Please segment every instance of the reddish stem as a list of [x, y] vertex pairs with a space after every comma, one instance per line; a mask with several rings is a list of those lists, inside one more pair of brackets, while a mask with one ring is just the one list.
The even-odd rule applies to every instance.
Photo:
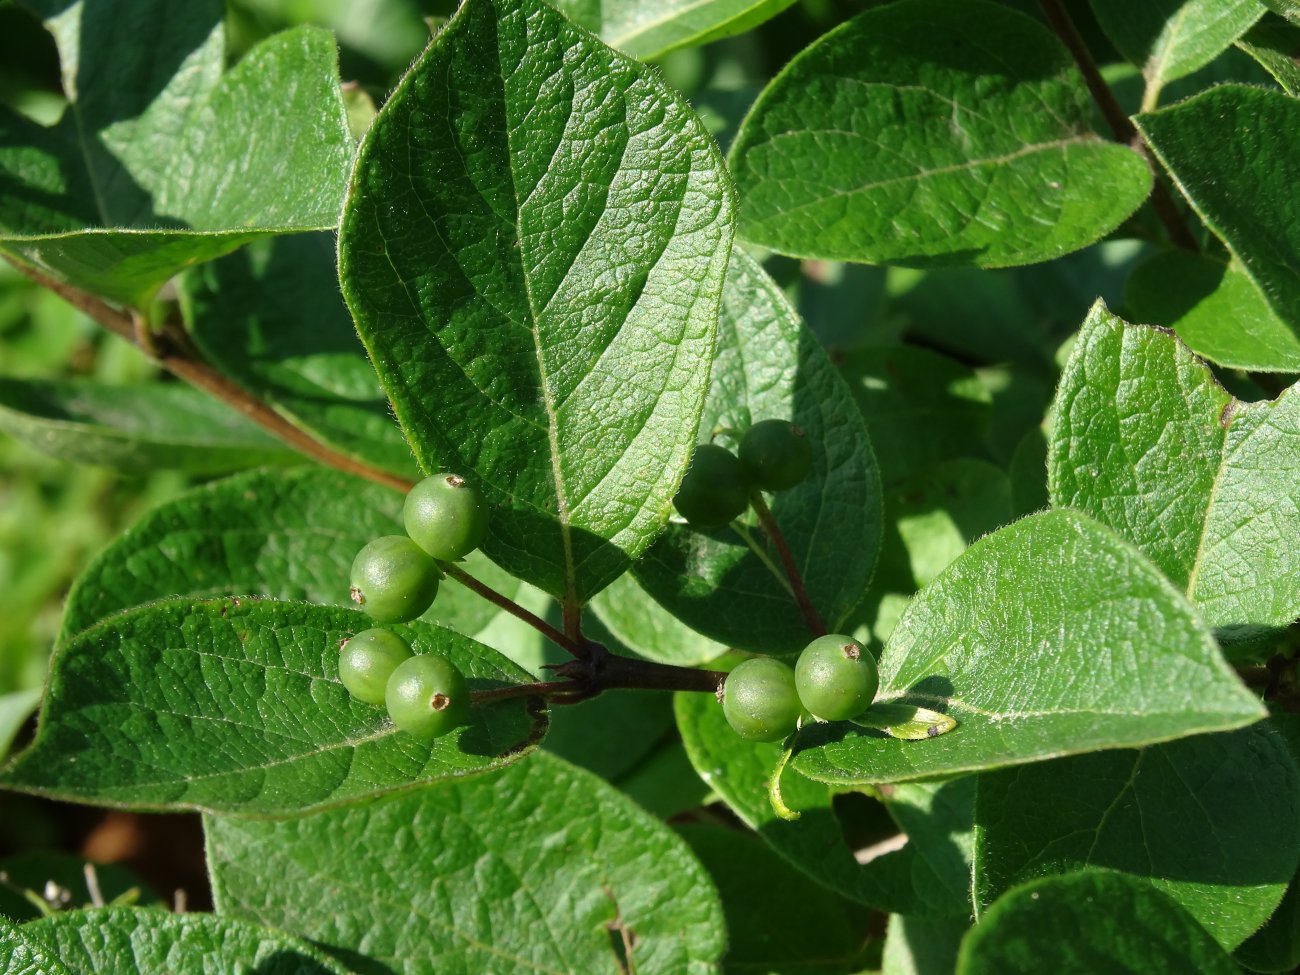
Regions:
[[804, 586], [802, 578], [789, 547], [779, 526], [759, 491], [751, 492], [750, 503], [757, 516], [761, 526], [772, 542], [789, 581], [795, 597], [810, 630], [816, 635], [825, 635], [827, 630], [813, 606]]

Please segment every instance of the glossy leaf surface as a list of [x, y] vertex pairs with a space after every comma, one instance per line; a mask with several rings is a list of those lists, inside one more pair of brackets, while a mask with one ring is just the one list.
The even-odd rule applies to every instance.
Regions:
[[344, 295], [421, 468], [473, 473], [496, 508], [485, 550], [496, 562], [554, 595], [584, 600], [612, 581], [653, 539], [665, 520], [696, 435], [714, 340], [718, 296], [731, 240], [731, 192], [716, 148], [691, 110], [648, 69], [608, 49], [538, 0], [468, 0], [411, 70], [374, 121], [360, 152], [343, 220], [339, 256]]
[[790, 255], [878, 263], [949, 264], [995, 267], [1032, 263], [1060, 256], [1099, 239], [1137, 208], [1151, 187], [1149, 174], [1133, 151], [1101, 140], [1091, 130], [1087, 92], [1064, 47], [1040, 23], [984, 0], [906, 0], [863, 12], [800, 53], [760, 96], [729, 153], [742, 197], [741, 231], [744, 238]]
[[[716, 972], [726, 938], [720, 903], [707, 875], [682, 841], [667, 828], [597, 778], [543, 753], [502, 774], [426, 789], [377, 803], [279, 822], [207, 818], [208, 850], [219, 912], [294, 931], [322, 945], [367, 972], [455, 975], [618, 971], [621, 957], [630, 957], [639, 975], [701, 975]], [[338, 871], [339, 850], [348, 851], [347, 873]]]

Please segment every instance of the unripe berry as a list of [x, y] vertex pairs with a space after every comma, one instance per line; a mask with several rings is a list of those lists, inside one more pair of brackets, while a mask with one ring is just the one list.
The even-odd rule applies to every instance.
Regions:
[[384, 704], [387, 681], [399, 664], [412, 656], [412, 649], [402, 638], [388, 630], [373, 628], [358, 633], [345, 642], [340, 650], [339, 673], [341, 681], [353, 697], [370, 704]]
[[469, 704], [469, 692], [467, 682], [459, 670], [446, 659], [435, 655], [424, 654], [415, 656], [398, 665], [388, 680], [385, 699], [390, 718], [399, 729], [422, 739], [432, 739], [447, 733], [467, 719]]
[[743, 738], [756, 741], [780, 741], [795, 731], [802, 710], [795, 686], [795, 674], [788, 665], [769, 657], [755, 657], [743, 662], [729, 673], [723, 685], [723, 710], [728, 722], [734, 731]]
[[488, 525], [488, 506], [480, 492], [459, 475], [441, 473], [422, 480], [408, 494], [404, 503], [403, 518], [406, 532], [427, 554], [440, 561], [456, 561], [479, 547], [485, 537]]
[[840, 634], [830, 634], [815, 639], [801, 653], [794, 670], [798, 695], [804, 707], [815, 716], [827, 721], [842, 720], [855, 717], [867, 709], [876, 695], [879, 684], [878, 669], [873, 655], [850, 637]]
[[739, 459], [750, 482], [765, 490], [776, 491], [791, 488], [805, 480], [812, 468], [812, 447], [804, 431], [789, 421], [778, 419], [769, 419], [753, 424], [742, 438], [739, 448]]
[[381, 536], [368, 544], [354, 558], [351, 571], [351, 598], [375, 620], [384, 623], [408, 622], [420, 616], [430, 607], [438, 590], [439, 571], [435, 562], [407, 536]]
[[685, 519], [695, 527], [717, 527], [726, 524], [744, 512], [748, 506], [749, 484], [738, 458], [722, 447], [714, 444], [701, 444], [696, 447], [690, 466], [674, 499], [674, 506]]

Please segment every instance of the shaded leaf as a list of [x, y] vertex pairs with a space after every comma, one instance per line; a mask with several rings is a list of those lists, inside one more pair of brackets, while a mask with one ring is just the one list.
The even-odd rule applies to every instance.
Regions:
[[191, 271], [181, 279], [181, 301], [189, 331], [207, 361], [300, 428], [343, 453], [407, 477], [417, 474], [411, 451], [394, 419], [338, 289], [334, 238], [327, 234], [303, 234], [257, 242], [241, 251]]
[[0, 378], [0, 429], [38, 449], [66, 461], [99, 465], [135, 473], [171, 467], [197, 474], [216, 474], [263, 464], [292, 463], [301, 457], [230, 407], [194, 388], [168, 383], [122, 386], [104, 384], [89, 380], [57, 380]]
[[918, 918], [895, 914], [889, 918], [882, 958], [882, 975], [952, 975], [961, 941], [969, 927], [969, 922], [947, 919]]
[[[1300, 2], [1292, 6], [1293, 25], [1267, 20], [1260, 22], [1237, 42], [1237, 46], [1257, 61], [1287, 94], [1294, 96], [1300, 95], [1300, 31], [1296, 30], [1300, 23]], [[1274, 0], [1274, 3], [1294, 3], [1294, 0]]]
[[1084, 324], [1063, 375], [1054, 409], [1056, 416], [1049, 457], [1049, 484], [1054, 505], [1081, 508], [1130, 539], [1192, 600], [1207, 623], [1231, 637], [1234, 632], [1288, 624], [1300, 614], [1300, 503], [1294, 488], [1300, 464], [1300, 390], [1290, 388], [1272, 402], [1242, 404], [1219, 385], [1210, 370], [1166, 331], [1125, 323], [1098, 304]]
[[1194, 737], [1148, 748], [1076, 756], [980, 776], [977, 801], [976, 900], [984, 908], [1016, 883], [1095, 866], [1120, 871], [1169, 895], [1229, 951], [1260, 927], [1277, 906], [1300, 860], [1300, 776], [1277, 732], [1263, 724], [1234, 733]]
[[660, 531], [694, 442], [714, 339], [717, 302], [730, 244], [731, 190], [716, 148], [686, 104], [645, 67], [614, 53], [538, 0], [467, 0], [381, 109], [360, 150], [342, 226], [339, 262], [344, 294], [421, 467], [474, 473], [496, 508], [485, 550], [496, 562], [552, 594], [583, 601], [622, 573]]
[[[770, 507], [799, 569], [810, 601], [832, 631], [861, 600], [874, 568], [880, 533], [880, 490], [875, 461], [866, 430], [848, 392], [816, 339], [805, 329], [772, 280], [753, 260], [737, 251], [728, 270], [710, 393], [701, 424], [701, 439], [734, 445], [753, 423], [774, 418], [791, 420], [805, 432], [813, 452], [812, 471], [803, 483], [772, 496]], [[749, 513], [737, 520], [767, 558], [758, 558], [734, 527], [703, 531], [675, 522], [632, 569], [639, 585], [690, 628], [718, 642], [756, 652], [787, 653], [802, 649], [811, 638], [807, 624], [787, 586], [775, 549]]]
[[727, 646], [702, 635], [678, 619], [654, 601], [630, 572], [616, 580], [594, 597], [589, 606], [599, 620], [616, 638], [639, 656], [655, 661], [683, 666], [699, 666], [707, 663], [727, 652]]
[[70, 105], [60, 121], [48, 129], [8, 111], [0, 114], [0, 209], [0, 249], [118, 302], [144, 304], [161, 284], [188, 265], [215, 258], [262, 235], [335, 227], [352, 147], [338, 85], [337, 59], [332, 34], [313, 27], [296, 28], [262, 42], [223, 76], [222, 4], [209, 0], [187, 6], [185, 16], [170, 16], [165, 0], [68, 5], [51, 0], [33, 0], [29, 5], [44, 17], [58, 44]]
[[927, 741], [899, 741], [842, 724], [810, 726], [800, 732], [794, 769], [831, 784], [857, 785], [915, 780], [1106, 748], [1128, 747], [1249, 724], [1263, 716], [1262, 707], [1224, 662], [1215, 643], [1184, 597], [1134, 548], [1083, 514], [1064, 510], [1030, 516], [975, 543], [910, 603], [881, 654], [879, 701], [916, 704], [951, 714], [959, 723], [955, 729]]
[[1209, 63], [1226, 49], [1261, 17], [1266, 10], [1258, 0], [1147, 0], [1141, 3], [1127, 3], [1122, 0], [1091, 0], [1092, 9], [1107, 36], [1125, 58], [1142, 70], [1148, 84], [1157, 88], [1165, 83], [1187, 75]]
[[[131, 610], [84, 631], [56, 651], [35, 742], [0, 774], [5, 787], [70, 800], [136, 808], [195, 808], [247, 814], [282, 814], [353, 801], [384, 792], [495, 769], [524, 756], [546, 728], [544, 718], [532, 715], [523, 699], [473, 707], [469, 724], [429, 743], [396, 731], [383, 709], [353, 700], [336, 676], [341, 642], [371, 624], [369, 618], [353, 610], [232, 598], [224, 600], [165, 600]], [[415, 623], [392, 628], [415, 648], [450, 658], [469, 679], [471, 689], [525, 681], [529, 676], [494, 651], [449, 630]]]
[[790, 255], [879, 263], [952, 264], [992, 267], [1032, 263], [1057, 257], [1100, 239], [1136, 209], [1148, 194], [1151, 178], [1139, 158], [1127, 148], [1103, 141], [1089, 130], [1091, 111], [1083, 82], [1065, 49], [1045, 27], [1021, 14], [981, 0], [904, 0], [860, 14], [801, 52], [765, 90], [740, 131], [730, 155], [742, 199], [741, 230], [744, 238]]
[[[702, 975], [714, 972], [725, 946], [723, 911], [703, 869], [673, 832], [593, 776], [541, 752], [503, 774], [455, 783], [376, 803], [281, 822], [206, 818], [209, 859], [219, 913], [285, 928], [316, 941], [363, 973], [458, 975], [618, 971], [623, 952], [640, 975]], [[338, 871], [338, 852], [348, 851], [347, 872]]]
[[[1178, 187], [1210, 229], [1224, 241], [1238, 263], [1258, 287], [1276, 315], [1294, 331], [1300, 330], [1300, 205], [1292, 189], [1300, 180], [1300, 102], [1282, 93], [1238, 85], [1222, 85], [1167, 109], [1137, 116], [1134, 121]], [[1215, 152], [1204, 152], [1207, 144], [1214, 144]]]
[[347, 970], [313, 946], [290, 935], [227, 918], [198, 913], [180, 914], [129, 908], [108, 908], [65, 913], [23, 925], [22, 934], [58, 957], [71, 971], [107, 975], [171, 975], [176, 972], [212, 970], [213, 965], [226, 972], [255, 972], [259, 975], [345, 975]]
[[1015, 888], [998, 901], [963, 941], [956, 975], [1016, 975], [1049, 971], [1063, 975], [1093, 975], [1100, 971], [1138, 975], [1156, 971], [1189, 975], [1234, 975], [1239, 969], [1201, 927], [1168, 896], [1142, 883], [1115, 873], [1087, 872], [1035, 881]]
[[1300, 336], [1276, 315], [1258, 286], [1238, 263], [1181, 251], [1170, 251], [1158, 255], [1136, 268], [1129, 281], [1126, 296], [1127, 313], [1136, 321], [1171, 328], [1198, 355], [1228, 367], [1261, 371], [1300, 372]]

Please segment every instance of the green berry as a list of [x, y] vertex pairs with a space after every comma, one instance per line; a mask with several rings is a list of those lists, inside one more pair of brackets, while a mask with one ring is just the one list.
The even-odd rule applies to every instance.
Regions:
[[367, 544], [354, 559], [351, 570], [351, 598], [375, 620], [384, 623], [403, 623], [417, 618], [430, 607], [438, 590], [439, 571], [435, 562], [414, 542], [405, 536], [382, 536]]
[[871, 653], [850, 637], [842, 634], [831, 634], [816, 638], [802, 652], [795, 666], [795, 678], [798, 695], [804, 707], [815, 716], [827, 721], [842, 720], [857, 716], [867, 709], [878, 691], [879, 679], [876, 662]]
[[390, 718], [399, 729], [419, 738], [432, 739], [447, 733], [465, 721], [469, 706], [469, 691], [465, 678], [457, 668], [444, 658], [433, 655], [416, 655], [398, 665], [389, 678], [386, 688], [385, 700]]
[[739, 459], [749, 479], [764, 490], [777, 491], [791, 488], [805, 480], [812, 468], [812, 447], [804, 431], [789, 421], [778, 419], [767, 419], [752, 425], [742, 438], [739, 449]]
[[716, 527], [726, 524], [744, 512], [749, 504], [749, 484], [739, 460], [725, 448], [714, 444], [702, 444], [696, 447], [690, 466], [674, 499], [674, 506], [687, 521], [698, 527]]
[[723, 710], [729, 724], [742, 738], [758, 741], [780, 741], [795, 731], [802, 710], [796, 689], [794, 671], [781, 661], [767, 657], [757, 657], [744, 661], [729, 673], [723, 686]]
[[341, 681], [353, 697], [370, 704], [384, 704], [387, 681], [398, 665], [412, 656], [412, 649], [402, 638], [388, 630], [373, 628], [358, 633], [344, 643], [340, 651], [339, 674]]
[[403, 518], [406, 532], [424, 551], [437, 560], [453, 562], [478, 548], [486, 535], [488, 523], [488, 506], [480, 492], [457, 474], [441, 473], [422, 480], [408, 494], [404, 503]]

